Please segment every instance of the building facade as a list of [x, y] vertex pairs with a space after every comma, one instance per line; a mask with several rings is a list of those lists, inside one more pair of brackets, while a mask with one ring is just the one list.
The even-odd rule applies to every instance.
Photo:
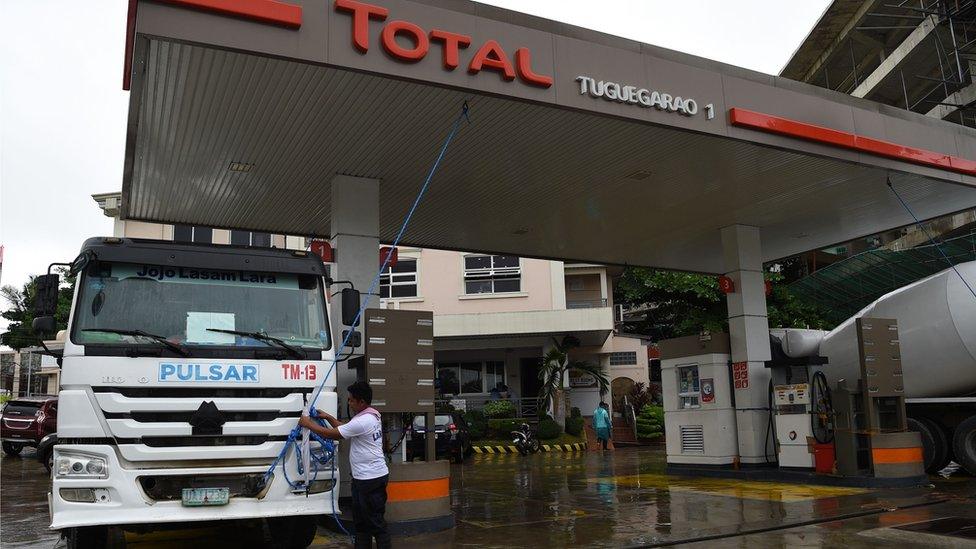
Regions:
[[[521, 413], [535, 415], [540, 387], [538, 372], [547, 349], [569, 336], [580, 343], [571, 353], [571, 359], [600, 365], [611, 384], [612, 394], [601, 396], [595, 379], [585, 375], [570, 375], [564, 382], [570, 389], [571, 405], [579, 407], [584, 415], [590, 415], [602, 399], [616, 405], [635, 383], [649, 382], [647, 340], [637, 336], [616, 333], [612, 281], [622, 270], [593, 264], [577, 264], [512, 256], [400, 247], [396, 264], [387, 268], [380, 279], [379, 308], [432, 311], [434, 315], [436, 373], [441, 397], [468, 408], [479, 408], [493, 397], [493, 388], [517, 402]], [[115, 219], [114, 236], [203, 243], [266, 246], [295, 249], [306, 249], [305, 237], [150, 223], [119, 219], [120, 193], [93, 195], [104, 214]]]

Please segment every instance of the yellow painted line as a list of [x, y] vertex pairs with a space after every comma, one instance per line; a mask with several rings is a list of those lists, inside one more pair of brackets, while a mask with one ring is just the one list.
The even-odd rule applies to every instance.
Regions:
[[504, 446], [498, 445], [500, 446], [496, 446], [497, 449], [499, 453], [506, 453], [506, 450]]
[[482, 453], [482, 450], [480, 446], [475, 446], [471, 448], [473, 449], [475, 453]]
[[507, 447], [511, 453], [517, 453], [517, 449], [515, 446], [511, 446], [511, 445]]
[[543, 445], [544, 451], [549, 452], [550, 450], [550, 446], [547, 444], [545, 444]]
[[642, 474], [637, 475], [588, 478], [587, 481], [593, 483], [612, 483], [621, 487], [638, 487], [683, 492], [694, 492], [717, 496], [722, 496], [764, 501], [795, 502], [866, 493], [869, 489], [795, 484], [760, 481], [754, 481], [731, 479], [678, 477], [659, 474]]
[[492, 447], [490, 446], [485, 446], [485, 450], [490, 454], [494, 454], [495, 453]]

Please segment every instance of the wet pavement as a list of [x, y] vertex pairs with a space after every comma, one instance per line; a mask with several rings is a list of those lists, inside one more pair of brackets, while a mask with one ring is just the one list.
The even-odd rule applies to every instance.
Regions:
[[[462, 466], [452, 466], [452, 502], [458, 525], [453, 531], [397, 539], [397, 546], [433, 549], [441, 547], [582, 546], [604, 547], [686, 544], [690, 547], [883, 547], [895, 541], [901, 546], [976, 547], [976, 538], [935, 536], [930, 531], [972, 532], [968, 521], [976, 521], [976, 479], [965, 477], [937, 480], [932, 488], [875, 490], [719, 479], [684, 478], [665, 475], [662, 448], [632, 448], [609, 453], [546, 453], [525, 457], [510, 454], [474, 456]], [[3, 458], [0, 499], [0, 546], [7, 547], [53, 547], [59, 544], [57, 534], [49, 532], [46, 499], [48, 480], [43, 467], [26, 453], [24, 458]], [[125, 536], [129, 547], [194, 547], [253, 546], [264, 536], [257, 520], [254, 525]], [[349, 547], [348, 539], [321, 527], [314, 547]], [[914, 531], [896, 527], [949, 517], [958, 519], [913, 527]]]

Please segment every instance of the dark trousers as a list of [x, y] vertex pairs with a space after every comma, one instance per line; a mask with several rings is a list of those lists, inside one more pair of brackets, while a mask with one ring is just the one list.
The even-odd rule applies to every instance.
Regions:
[[388, 533], [385, 518], [385, 506], [387, 498], [387, 492], [388, 474], [378, 478], [366, 480], [351, 479], [351, 490], [353, 509], [353, 517], [355, 528], [355, 549], [362, 549], [371, 548], [374, 536], [378, 549], [391, 548], [390, 537]]

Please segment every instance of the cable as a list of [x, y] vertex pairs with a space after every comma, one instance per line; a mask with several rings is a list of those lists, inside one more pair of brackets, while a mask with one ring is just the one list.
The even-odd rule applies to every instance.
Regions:
[[[821, 444], [826, 444], [834, 441], [834, 433], [831, 427], [831, 418], [833, 414], [832, 399], [831, 391], [825, 374], [820, 370], [814, 373], [811, 385], [810, 397], [812, 406], [811, 413], [811, 427], [815, 440]], [[819, 434], [818, 422], [823, 431], [828, 435], [822, 438]]]
[[915, 221], [916, 225], [920, 227], [948, 264], [975, 298], [976, 298], [976, 291], [962, 275], [927, 228], [922, 224], [918, 218], [896, 190], [893, 186], [889, 176], [886, 181], [888, 186], [902, 205]]
[[[768, 385], [767, 400], [768, 420], [766, 430], [766, 434], [764, 438], [764, 458], [767, 464], [773, 463], [769, 455], [769, 442], [770, 436], [773, 432], [773, 382], [771, 378]], [[775, 437], [773, 441], [774, 455], [775, 455], [776, 442], [775, 444]]]
[[[265, 483], [271, 478], [276, 467], [281, 463], [283, 475], [291, 488], [296, 491], [304, 488], [306, 496], [321, 467], [331, 464], [333, 477], [335, 481], [335, 458], [337, 453], [334, 442], [326, 440], [311, 432], [307, 449], [299, 441], [302, 436], [302, 427], [296, 426], [290, 433], [283, 447], [263, 477]], [[464, 101], [461, 112], [455, 120], [440, 150], [438, 155], [391, 245], [394, 250], [399, 243], [428, 188], [448, 148], [459, 128], [462, 120], [471, 121], [468, 117], [469, 105]], [[340, 346], [336, 349], [330, 365], [308, 406], [308, 415], [324, 426], [324, 422], [316, 414], [315, 405], [343, 352], [347, 348], [354, 329], [350, 329], [346, 333]], [[293, 481], [288, 477], [286, 458], [289, 448], [294, 448], [299, 475], [307, 475], [298, 457], [306, 451], [312, 457], [309, 473], [315, 474], [309, 482]], [[371, 297], [375, 292], [382, 274], [388, 266], [393, 252], [386, 254], [351, 325], [358, 326]], [[348, 535], [347, 531], [342, 525], [335, 508], [334, 483], [332, 501], [333, 515], [340, 528]], [[311, 446], [312, 439], [319, 444], [319, 449], [313, 450]]]

